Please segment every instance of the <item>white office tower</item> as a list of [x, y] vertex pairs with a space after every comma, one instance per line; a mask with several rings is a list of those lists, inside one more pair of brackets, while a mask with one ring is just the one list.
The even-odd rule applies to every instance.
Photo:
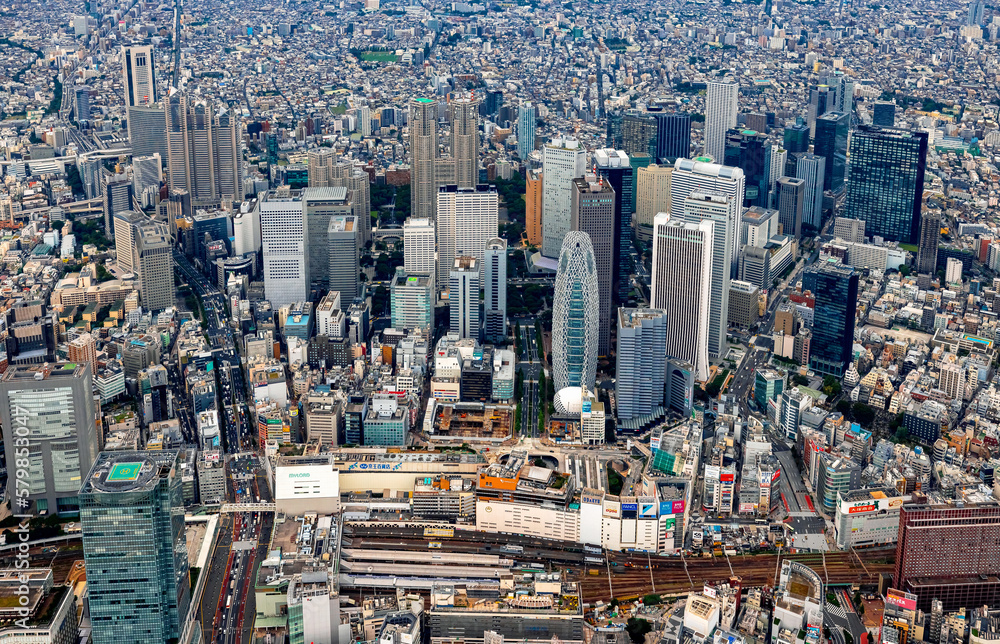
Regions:
[[473, 257], [460, 256], [455, 258], [449, 272], [449, 290], [450, 332], [456, 334], [463, 339], [470, 338], [478, 341], [480, 336], [480, 261]]
[[704, 382], [708, 377], [708, 344], [712, 272], [713, 222], [708, 220], [693, 223], [671, 218], [668, 213], [659, 213], [654, 221], [651, 291], [652, 308], [665, 310], [667, 323], [666, 338], [666, 352], [668, 356], [689, 362], [694, 366], [696, 379]]
[[665, 393], [667, 356], [666, 347], [668, 321], [666, 312], [660, 309], [630, 308], [621, 307], [618, 311], [615, 395], [618, 419], [628, 420], [652, 417], [656, 409], [663, 406]]
[[403, 239], [404, 267], [407, 274], [421, 274], [436, 278], [436, 238], [435, 225], [433, 219], [409, 217], [403, 224]]
[[285, 190], [264, 192], [259, 198], [260, 228], [265, 290], [265, 295], [275, 309], [285, 305], [309, 300], [309, 279], [305, 239], [303, 202], [301, 192]]
[[327, 187], [331, 186], [330, 179], [331, 168], [336, 159], [336, 152], [331, 148], [321, 147], [307, 151], [307, 167], [309, 187]]
[[435, 214], [435, 204], [437, 184], [435, 162], [439, 154], [437, 142], [437, 103], [434, 99], [418, 98], [409, 101], [409, 116], [411, 183], [411, 216], [431, 219]]
[[542, 227], [543, 231], [542, 254], [546, 257], [555, 258], [559, 256], [565, 236], [572, 228], [572, 205], [573, 180], [585, 175], [586, 167], [586, 152], [577, 140], [569, 138], [564, 139], [556, 138], [543, 148]]
[[448, 284], [449, 274], [456, 257], [465, 256], [477, 258], [479, 267], [484, 259], [487, 241], [495, 237], [498, 229], [498, 196], [495, 185], [480, 185], [473, 188], [459, 188], [455, 185], [440, 186], [437, 198], [437, 215], [436, 219], [438, 252], [439, 284]]
[[134, 211], [122, 211], [115, 214], [115, 227], [114, 225], [116, 263], [120, 269], [126, 273], [132, 273], [136, 271], [134, 263], [137, 226], [147, 219], [142, 212]]
[[796, 178], [804, 180], [805, 184], [803, 200], [803, 223], [811, 224], [818, 230], [822, 224], [823, 204], [823, 189], [825, 178], [825, 161], [824, 157], [809, 153], [797, 154], [796, 173]]
[[484, 332], [486, 341], [500, 343], [507, 337], [506, 292], [507, 284], [507, 243], [505, 239], [499, 238], [493, 238], [487, 242], [484, 266]]
[[698, 192], [725, 195], [729, 197], [730, 212], [727, 238], [730, 242], [729, 260], [731, 277], [735, 277], [738, 269], [739, 239], [733, 232], [738, 230], [745, 194], [745, 176], [742, 169], [711, 163], [687, 159], [677, 159], [671, 178], [671, 199], [670, 216], [675, 219], [684, 219], [685, 201], [692, 192]]
[[371, 109], [365, 105], [357, 108], [358, 129], [363, 137], [371, 136], [372, 132]]
[[709, 307], [709, 321], [708, 350], [710, 357], [722, 357], [726, 351], [726, 337], [728, 325], [728, 310], [730, 283], [730, 254], [736, 230], [731, 221], [732, 205], [728, 196], [706, 193], [694, 192], [685, 200], [684, 221], [692, 223], [710, 221], [714, 224], [713, 231], [712, 274]]
[[359, 258], [357, 250], [357, 241], [358, 229], [356, 218], [352, 215], [331, 217], [328, 227], [328, 276], [329, 288], [331, 292], [336, 291], [340, 293], [341, 300], [349, 306], [358, 294], [359, 266]]
[[137, 198], [142, 201], [144, 195], [148, 189], [154, 189], [158, 194], [161, 177], [161, 159], [159, 154], [154, 154], [150, 156], [134, 156], [132, 160], [133, 180], [133, 186], [134, 192]]
[[233, 203], [242, 201], [244, 195], [242, 157], [242, 124], [225, 107], [217, 111], [213, 105], [202, 102], [192, 103], [185, 92], [175, 92], [166, 100], [167, 160], [170, 191], [187, 190], [193, 205], [217, 205], [223, 201]]
[[554, 293], [552, 335], [553, 382], [557, 392], [566, 387], [593, 387], [595, 382], [598, 350], [599, 304], [599, 289], [596, 262], [589, 234], [581, 231], [570, 231], [564, 238], [557, 269]]
[[473, 188], [479, 183], [479, 150], [480, 144], [478, 124], [479, 112], [479, 101], [472, 98], [457, 98], [450, 103], [451, 117], [451, 155], [455, 163], [455, 182], [459, 188]]
[[261, 248], [259, 199], [252, 200], [243, 202], [233, 219], [234, 237], [233, 253], [237, 256], [258, 252]]
[[123, 68], [123, 85], [126, 107], [150, 105], [156, 101], [156, 90], [154, 74], [155, 65], [152, 59], [152, 46], [146, 45], [144, 46], [126, 46], [122, 48]]
[[175, 305], [175, 295], [173, 269], [172, 246], [167, 226], [147, 219], [139, 226], [135, 235], [136, 239], [133, 264], [138, 275], [138, 283], [142, 306], [154, 312], [163, 310]]
[[708, 81], [707, 86], [705, 120], [704, 153], [717, 162], [721, 162], [725, 155], [726, 132], [737, 125], [739, 85], [731, 81]]

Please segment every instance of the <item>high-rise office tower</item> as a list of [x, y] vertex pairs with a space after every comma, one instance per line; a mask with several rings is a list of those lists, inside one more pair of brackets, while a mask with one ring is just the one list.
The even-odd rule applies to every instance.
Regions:
[[555, 138], [543, 148], [542, 207], [543, 211], [542, 224], [543, 235], [542, 246], [542, 255], [554, 259], [560, 255], [564, 237], [571, 229], [571, 208], [572, 180], [584, 176], [586, 163], [586, 152], [576, 139]]
[[8, 364], [13, 365], [37, 364], [56, 361], [56, 333], [55, 314], [41, 299], [15, 302], [4, 314], [7, 332], [4, 342]]
[[708, 379], [708, 352], [709, 314], [712, 280], [713, 231], [715, 224], [710, 220], [691, 222], [671, 218], [668, 213], [660, 213], [655, 218], [654, 227], [651, 285], [651, 303], [653, 308], [666, 311], [666, 355], [692, 363], [696, 379], [703, 381]]
[[148, 220], [143, 213], [136, 211], [122, 211], [115, 214], [115, 246], [116, 262], [123, 271], [131, 273], [136, 271], [135, 258], [136, 239], [139, 227], [143, 221]]
[[615, 268], [614, 262], [616, 229], [615, 210], [615, 200], [616, 194], [607, 180], [589, 174], [586, 178], [574, 179], [571, 204], [572, 216], [572, 228], [586, 233], [591, 241], [598, 280], [598, 356], [610, 356], [610, 335], [612, 320], [612, 287], [614, 282]]
[[164, 224], [147, 219], [138, 226], [135, 236], [134, 261], [134, 270], [137, 274], [139, 290], [143, 307], [156, 312], [175, 305], [175, 297], [172, 250], [168, 229]]
[[657, 163], [672, 164], [679, 158], [688, 158], [691, 153], [691, 144], [690, 139], [691, 125], [690, 112], [668, 112], [650, 109], [648, 114], [655, 119], [657, 127], [656, 132], [655, 148], [651, 155]]
[[872, 106], [872, 123], [874, 126], [891, 128], [895, 126], [895, 110], [896, 106], [894, 102], [890, 101], [876, 101]]
[[84, 560], [86, 565], [93, 644], [110, 644], [120, 642], [166, 642], [180, 640], [190, 603], [190, 585], [179, 452], [175, 450], [158, 451], [116, 451], [102, 452], [84, 478], [79, 491]]
[[357, 241], [358, 229], [356, 218], [352, 215], [339, 215], [330, 218], [328, 226], [328, 278], [330, 291], [338, 291], [346, 309], [358, 295], [359, 265], [359, 256], [357, 250]]
[[541, 172], [537, 170], [529, 170], [526, 179], [525, 208], [526, 228], [525, 233], [529, 244], [539, 248], [543, 242], [543, 232], [542, 220], [543, 204], [542, 195], [543, 177]]
[[497, 237], [488, 241], [486, 248], [486, 258], [484, 264], [484, 330], [485, 340], [492, 342], [502, 342], [507, 336], [506, 290], [507, 286], [507, 240]]
[[74, 86], [73, 96], [74, 100], [73, 106], [76, 122], [79, 124], [90, 120], [91, 114], [90, 87], [85, 85]]
[[434, 221], [430, 219], [410, 217], [403, 224], [403, 240], [404, 266], [407, 274], [421, 274], [436, 277], [436, 254], [435, 250], [436, 240]]
[[825, 158], [824, 189], [836, 192], [843, 188], [845, 178], [850, 114], [842, 112], [827, 112], [818, 118], [815, 125], [814, 153]]
[[437, 101], [426, 98], [417, 98], [410, 101], [409, 107], [410, 111], [409, 116], [411, 166], [411, 216], [422, 218], [433, 218], [435, 214], [437, 184], [435, 163], [438, 156], [437, 129]]
[[607, 149], [601, 149], [594, 152], [593, 156], [596, 173], [606, 181], [614, 191], [614, 229], [613, 284], [620, 299], [626, 299], [629, 289], [629, 277], [633, 268], [631, 259], [632, 237], [632, 212], [631, 207], [634, 190], [634, 175], [629, 158], [624, 152]]
[[815, 137], [817, 119], [830, 110], [834, 109], [835, 92], [827, 85], [822, 84], [817, 87], [810, 90], [810, 101], [807, 110], [807, 122], [810, 132], [810, 137]]
[[788, 125], [784, 128], [783, 141], [783, 146], [790, 154], [794, 154], [808, 152], [810, 135], [808, 126], [801, 123], [797, 123], [792, 125]]
[[451, 154], [455, 161], [455, 182], [459, 188], [473, 188], [479, 183], [479, 150], [480, 146], [478, 120], [479, 110], [479, 101], [472, 98], [457, 98], [450, 103], [451, 115]]
[[621, 130], [621, 135], [609, 143], [609, 147], [622, 150], [629, 155], [641, 153], [651, 155], [655, 153], [657, 130], [657, 124], [652, 116], [637, 110], [631, 110], [622, 117]]
[[792, 235], [797, 239], [801, 237], [804, 211], [804, 200], [806, 183], [802, 179], [786, 177], [780, 177], [777, 181], [778, 190], [777, 201], [779, 216], [779, 221], [782, 225], [784, 235]]
[[851, 267], [832, 260], [811, 266], [803, 274], [803, 288], [812, 292], [815, 299], [815, 307], [809, 365], [814, 371], [839, 377], [843, 375], [852, 359], [859, 276]]
[[905, 130], [860, 126], [851, 137], [851, 159], [844, 217], [866, 220], [866, 234], [883, 236], [883, 239], [914, 244], [918, 243], [928, 139], [927, 132], [913, 132]]
[[552, 332], [553, 381], [556, 391], [571, 386], [593, 387], [596, 377], [598, 342], [598, 278], [592, 245], [588, 235], [581, 231], [571, 231], [565, 235], [559, 260], [554, 293]]
[[715, 236], [719, 238], [724, 235], [731, 244], [727, 257], [730, 262], [730, 271], [734, 277], [738, 268], [739, 240], [735, 232], [738, 228], [744, 199], [745, 187], [745, 177], [742, 170], [717, 164], [687, 159], [677, 159], [671, 178], [671, 206], [669, 211], [672, 219], [685, 220], [685, 200], [694, 192], [729, 196], [729, 223], [725, 232], [716, 227]]
[[308, 300], [309, 288], [309, 268], [305, 235], [304, 206], [301, 191], [270, 191], [259, 196], [258, 201], [265, 293], [274, 308]]
[[133, 207], [134, 187], [132, 182], [124, 175], [115, 175], [114, 179], [104, 184], [103, 197], [103, 210], [105, 233], [109, 239], [115, 239], [114, 220], [115, 215], [121, 212], [131, 211]]
[[478, 185], [473, 188], [458, 188], [455, 184], [440, 187], [438, 194], [436, 223], [438, 253], [439, 285], [449, 284], [449, 275], [456, 257], [465, 256], [476, 258], [481, 268], [487, 241], [495, 236], [498, 229], [498, 194], [494, 185]]
[[133, 177], [133, 190], [135, 195], [141, 199], [144, 193], [148, 189], [155, 189], [158, 195], [159, 187], [161, 176], [161, 159], [158, 154], [148, 156], [139, 156], [133, 155], [132, 161]]
[[480, 319], [480, 303], [481, 273], [482, 268], [479, 260], [475, 257], [459, 256], [454, 259], [449, 271], [449, 298], [450, 332], [458, 334], [461, 339], [470, 338], [478, 341], [480, 337], [481, 324]]
[[670, 212], [670, 195], [672, 166], [651, 165], [637, 170], [636, 177], [636, 195], [635, 232], [638, 239], [649, 242], [652, 238], [653, 222], [656, 215], [661, 212]]
[[750, 130], [733, 129], [727, 131], [723, 165], [742, 169], [745, 179], [745, 190], [743, 207], [757, 206], [768, 207], [770, 187], [770, 169], [769, 148], [766, 135]]
[[937, 267], [937, 255], [941, 224], [941, 211], [937, 209], [930, 209], [922, 214], [920, 225], [920, 236], [916, 269], [918, 273], [932, 275], [936, 273]]
[[330, 187], [330, 171], [332, 166], [336, 160], [336, 152], [332, 148], [320, 147], [319, 148], [308, 150], [307, 155], [307, 168], [309, 187]]
[[434, 322], [434, 277], [425, 274], [410, 275], [401, 267], [397, 267], [390, 291], [391, 321], [392, 326], [397, 329], [423, 329], [429, 331]]
[[713, 159], [716, 163], [721, 163], [724, 158], [726, 132], [737, 125], [737, 120], [739, 85], [731, 81], [708, 81], [707, 86], [705, 114], [704, 145], [705, 154]]
[[213, 105], [200, 102], [192, 104], [185, 92], [176, 92], [166, 100], [167, 162], [170, 190], [188, 190], [194, 205], [214, 205], [227, 200], [231, 203], [237, 203], [244, 199], [241, 122], [225, 108], [217, 111]]
[[967, 606], [996, 605], [1000, 600], [1000, 583], [996, 580], [1000, 572], [1000, 549], [995, 545], [1000, 537], [1000, 505], [991, 500], [987, 502], [932, 505], [924, 503], [907, 503], [901, 507], [896, 545], [894, 587], [918, 596], [917, 608], [930, 612], [933, 599], [941, 599], [943, 611], [953, 611]]
[[982, 26], [985, 22], [985, 0], [970, 0], [967, 21], [967, 26]]
[[[81, 159], [78, 158], [77, 167], [87, 199], [93, 199], [101, 197], [103, 193], [102, 176], [104, 174], [102, 160], [93, 158]], [[0, 209], [4, 211], [3, 219], [8, 220], [12, 219], [12, 212], [9, 217], [6, 210]], [[12, 203], [7, 196], [6, 200], [8, 204]]]
[[127, 107], [149, 105], [156, 102], [155, 66], [152, 55], [152, 46], [146, 45], [144, 46], [126, 46], [122, 47], [123, 67], [123, 88], [125, 95], [125, 103]]
[[371, 218], [370, 177], [362, 168], [355, 164], [345, 163], [334, 163], [330, 169], [330, 186], [346, 188], [352, 211], [357, 221], [358, 241], [359, 250], [371, 241]]
[[617, 415], [621, 421], [653, 415], [655, 409], [663, 405], [665, 389], [667, 326], [667, 313], [661, 309], [627, 308], [618, 309], [617, 322], [616, 378], [615, 384]]
[[683, 221], [694, 223], [705, 221], [714, 222], [713, 237], [711, 288], [708, 313], [708, 352], [711, 357], [720, 357], [724, 355], [727, 347], [726, 336], [728, 325], [728, 310], [732, 260], [730, 254], [736, 234], [736, 227], [730, 217], [733, 209], [730, 196], [710, 193], [692, 192], [684, 201]]
[[811, 153], [803, 153], [798, 156], [796, 167], [796, 178], [801, 179], [805, 182], [803, 202], [803, 222], [810, 224], [818, 229], [821, 227], [823, 219], [823, 202], [824, 182], [826, 163], [824, 158]]
[[[99, 440], [95, 423], [95, 409], [91, 368], [89, 363], [44, 363], [35, 365], [9, 366], [0, 379], [0, 410], [8, 476], [8, 498], [23, 498], [15, 488], [20, 484], [27, 483], [29, 507], [19, 509], [39, 514], [75, 513], [78, 509], [78, 493], [81, 481], [97, 457]], [[26, 477], [15, 476], [15, 472], [26, 472]], [[26, 457], [29, 462], [26, 468], [22, 462]]]
[[831, 75], [827, 77], [827, 83], [831, 88], [834, 93], [833, 103], [828, 107], [828, 111], [835, 111], [845, 113], [849, 115], [853, 113], [854, 104], [853, 100], [854, 90], [854, 83], [849, 76], [838, 70]]
[[768, 182], [768, 189], [770, 193], [770, 199], [768, 207], [773, 207], [777, 196], [777, 180], [782, 176], [789, 176], [784, 171], [787, 165], [788, 151], [773, 143], [767, 143], [767, 156], [769, 161]]
[[[331, 187], [321, 188], [309, 187], [300, 191], [303, 215], [305, 222], [305, 244], [306, 248], [309, 285], [314, 284], [327, 285], [330, 278], [329, 272], [331, 257], [329, 246], [329, 234], [330, 222], [336, 217], [352, 216], [353, 210], [346, 187]], [[344, 294], [342, 301], [348, 306], [356, 294]], [[356, 232], [357, 221], [355, 217], [351, 235], [357, 240]], [[352, 255], [357, 258], [358, 252], [356, 248]]]
[[163, 105], [159, 103], [147, 105], [128, 106], [127, 111], [129, 141], [132, 148], [132, 155], [142, 157], [158, 154], [162, 160], [167, 158], [166, 116]]
[[518, 109], [517, 132], [517, 148], [518, 156], [523, 160], [527, 160], [529, 155], [535, 148], [535, 137], [536, 121], [535, 106], [529, 101], [521, 104]]

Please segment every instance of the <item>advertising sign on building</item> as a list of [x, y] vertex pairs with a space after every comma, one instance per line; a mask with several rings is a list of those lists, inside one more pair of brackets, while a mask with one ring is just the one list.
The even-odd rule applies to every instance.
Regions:
[[917, 600], [917, 596], [897, 589], [889, 588], [885, 598], [885, 603], [907, 610], [916, 610]]

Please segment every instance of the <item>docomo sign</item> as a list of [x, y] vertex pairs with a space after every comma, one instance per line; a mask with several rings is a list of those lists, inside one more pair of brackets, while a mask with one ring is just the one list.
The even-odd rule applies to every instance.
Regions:
[[907, 610], [916, 610], [917, 601], [916, 596], [905, 592], [889, 588], [885, 598], [885, 603], [890, 604], [899, 608]]

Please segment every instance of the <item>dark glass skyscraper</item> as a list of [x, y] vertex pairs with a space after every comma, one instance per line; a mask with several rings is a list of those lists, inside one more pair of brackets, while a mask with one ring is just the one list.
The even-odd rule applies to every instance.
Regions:
[[690, 114], [686, 112], [667, 112], [650, 110], [649, 115], [655, 118], [657, 126], [655, 148], [651, 154], [660, 163], [673, 163], [678, 158], [686, 158], [690, 157], [691, 121]]
[[862, 126], [853, 135], [851, 141], [851, 160], [845, 210], [845, 217], [865, 220], [867, 234], [881, 236], [887, 240], [918, 244], [919, 238], [921, 207], [928, 141], [927, 132], [912, 132], [905, 130]]
[[630, 251], [632, 237], [631, 208], [634, 180], [633, 171], [628, 156], [621, 151], [608, 149], [596, 150], [593, 156], [597, 175], [604, 178], [614, 191], [615, 195], [614, 214], [615, 228], [614, 279], [613, 283], [617, 284], [617, 292], [620, 298], [627, 296], [629, 285], [629, 278], [632, 268]]
[[803, 288], [811, 291], [815, 299], [815, 307], [809, 367], [820, 373], [841, 377], [851, 360], [854, 337], [855, 319], [858, 291], [858, 274], [850, 267], [833, 260], [812, 266], [803, 274]]
[[786, 126], [784, 130], [783, 147], [791, 154], [804, 152], [808, 152], [809, 144], [809, 126], [799, 123], [798, 124]]
[[826, 165], [824, 176], [824, 190], [830, 190], [836, 192], [843, 187], [845, 178], [850, 114], [841, 112], [829, 112], [817, 118], [815, 129], [814, 154], [824, 157]]
[[743, 207], [757, 206], [767, 207], [769, 191], [769, 160], [766, 135], [752, 130], [732, 130], [727, 131], [724, 164], [725, 166], [742, 168], [745, 176], [746, 185]]

